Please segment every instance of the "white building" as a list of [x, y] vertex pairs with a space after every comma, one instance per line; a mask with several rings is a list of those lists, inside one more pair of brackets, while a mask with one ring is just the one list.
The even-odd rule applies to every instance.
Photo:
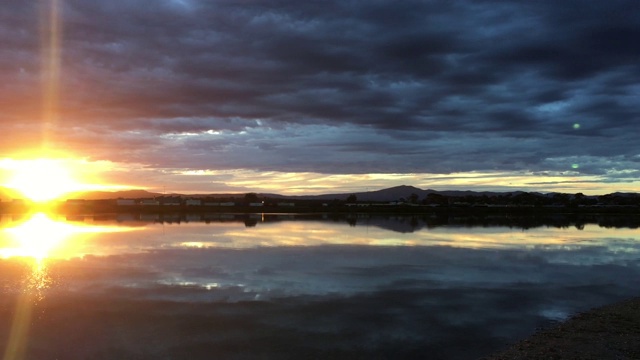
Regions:
[[119, 206], [132, 206], [136, 204], [134, 199], [117, 199], [115, 203]]
[[180, 198], [166, 198], [162, 199], [162, 205], [167, 206], [179, 206], [181, 205], [181, 201]]
[[188, 199], [185, 201], [185, 205], [188, 206], [198, 206], [202, 205], [202, 201], [199, 199]]

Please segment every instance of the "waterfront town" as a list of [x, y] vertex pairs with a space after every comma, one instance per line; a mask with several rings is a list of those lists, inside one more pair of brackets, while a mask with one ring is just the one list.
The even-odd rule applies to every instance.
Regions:
[[[629, 213], [640, 212], [640, 195], [633, 193], [618, 193], [596, 196], [555, 193], [548, 194], [521, 192], [500, 193], [448, 192], [424, 191], [416, 188], [406, 187], [410, 191], [404, 196], [397, 196], [397, 192], [390, 189], [364, 193], [314, 196], [296, 196], [266, 195], [254, 193], [219, 195], [166, 195], [147, 193], [139, 197], [90, 199], [74, 198], [61, 200], [45, 205], [49, 209], [65, 213], [73, 213], [144, 212], [320, 212], [392, 212], [417, 213], [435, 211], [474, 211], [503, 212], [507, 211], [617, 213]], [[0, 212], [22, 212], [43, 206], [23, 199], [0, 199]]]

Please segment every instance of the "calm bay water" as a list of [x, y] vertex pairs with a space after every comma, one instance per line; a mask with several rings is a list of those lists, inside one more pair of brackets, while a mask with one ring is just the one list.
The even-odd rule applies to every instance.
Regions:
[[508, 218], [484, 219], [352, 215], [336, 218], [326, 215], [243, 215], [221, 214], [180, 216], [126, 215], [61, 219], [51, 215], [37, 214], [25, 216], [3, 215], [0, 219], [1, 351], [33, 359], [145, 359], [360, 358], [473, 359], [486, 355], [572, 314], [639, 294], [640, 284], [640, 233], [633, 223], [611, 218], [585, 220]]

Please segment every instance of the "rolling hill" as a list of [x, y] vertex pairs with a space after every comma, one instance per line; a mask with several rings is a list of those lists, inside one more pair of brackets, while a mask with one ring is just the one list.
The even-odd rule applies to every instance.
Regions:
[[[396, 201], [402, 198], [407, 199], [413, 194], [417, 195], [419, 199], [423, 199], [430, 194], [437, 194], [451, 197], [474, 196], [483, 196], [504, 195], [509, 193], [487, 192], [461, 191], [438, 191], [430, 189], [425, 190], [412, 186], [402, 185], [373, 191], [350, 193], [339, 193], [315, 195], [287, 195], [268, 193], [259, 193], [258, 196], [285, 200], [315, 200], [320, 201], [345, 200], [351, 195], [356, 195], [358, 201], [387, 202], [392, 201]], [[164, 195], [163, 194], [145, 191], [146, 190], [126, 190], [128, 191], [106, 192], [93, 192], [75, 193], [67, 195], [66, 198], [93, 200], [125, 198], [152, 198]], [[246, 195], [242, 193], [216, 194], [175, 194], [165, 194], [171, 196], [191, 197], [198, 198], [206, 197], [223, 198], [242, 198]], [[517, 191], [510, 194], [517, 194], [522, 193], [521, 191]]]

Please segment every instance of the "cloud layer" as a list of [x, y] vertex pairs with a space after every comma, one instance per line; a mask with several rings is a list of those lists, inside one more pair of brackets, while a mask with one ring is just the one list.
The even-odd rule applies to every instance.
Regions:
[[640, 168], [639, 113], [640, 48], [635, 44], [640, 35], [640, 4], [633, 1], [588, 2], [578, 1], [425, 1], [349, 1], [313, 3], [286, 1], [231, 1], [169, 0], [154, 2], [116, 0], [107, 2], [79, 0], [60, 2], [61, 50], [57, 121], [43, 124], [50, 65], [48, 8], [36, 4], [10, 1], [0, 16], [0, 76], [1, 132], [11, 135], [0, 146], [5, 154], [27, 147], [38, 147], [45, 138], [50, 146], [72, 151], [91, 159], [140, 164], [167, 171], [242, 170], [329, 174], [497, 172], [559, 174], [568, 171], [597, 178], [603, 182], [634, 181]]

